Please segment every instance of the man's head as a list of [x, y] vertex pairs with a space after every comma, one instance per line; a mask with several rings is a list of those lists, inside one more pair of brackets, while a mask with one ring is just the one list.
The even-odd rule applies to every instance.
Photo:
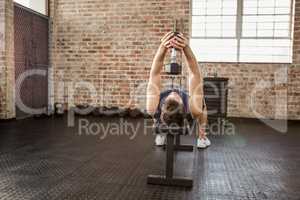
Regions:
[[181, 126], [183, 125], [184, 117], [184, 105], [182, 99], [179, 94], [175, 92], [171, 92], [166, 98], [162, 107], [162, 111], [161, 118], [163, 122], [167, 125], [176, 125]]

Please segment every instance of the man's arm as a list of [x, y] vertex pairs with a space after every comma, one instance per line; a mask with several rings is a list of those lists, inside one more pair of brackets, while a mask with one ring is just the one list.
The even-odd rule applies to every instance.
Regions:
[[190, 98], [189, 102], [190, 110], [194, 118], [196, 118], [200, 126], [200, 134], [204, 134], [204, 130], [203, 130], [207, 124], [207, 113], [206, 106], [203, 110], [203, 101], [204, 97], [203, 86], [203, 76], [200, 70], [199, 71], [199, 66], [195, 56], [194, 55], [190, 47], [186, 46], [183, 50], [187, 60], [189, 68], [189, 84]]
[[167, 52], [167, 49], [171, 47], [170, 46], [169, 40], [173, 37], [173, 33], [169, 31], [161, 40], [161, 44], [158, 49], [155, 56], [151, 67], [150, 76], [147, 88], [146, 105], [147, 112], [152, 115], [154, 114], [157, 108], [159, 101], [160, 92], [161, 86], [161, 77], [160, 75], [163, 67], [164, 61], [165, 56]]
[[185, 54], [189, 69], [189, 80], [190, 104], [190, 109], [192, 113], [195, 117], [203, 113], [203, 99], [204, 98], [203, 93], [203, 76], [199, 69], [199, 66], [197, 61], [190, 47], [186, 46], [183, 50], [184, 54]]
[[200, 70], [199, 71], [199, 66], [196, 58], [188, 44], [188, 40], [186, 39], [182, 33], [179, 34], [179, 35], [174, 38], [174, 40], [171, 40], [171, 45], [175, 47], [177, 49], [183, 51], [184, 55], [185, 55], [189, 70], [189, 90], [190, 94], [189, 105], [190, 110], [194, 118], [196, 118], [200, 126], [200, 128], [199, 133], [200, 137], [205, 137], [205, 127], [207, 123], [207, 111], [205, 106], [203, 110], [203, 101], [204, 97], [203, 88], [203, 76]]

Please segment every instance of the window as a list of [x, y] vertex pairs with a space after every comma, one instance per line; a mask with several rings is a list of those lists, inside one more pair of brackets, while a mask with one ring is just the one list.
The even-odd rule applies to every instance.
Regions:
[[292, 62], [292, 28], [293, 4], [292, 0], [192, 0], [192, 32], [191, 45], [199, 61], [208, 62], [257, 62], [280, 63], [288, 63]]
[[46, 4], [48, 4], [47, 0], [13, 0], [17, 3], [23, 6], [31, 9], [35, 11], [44, 15], [48, 15], [47, 10], [48, 5]]

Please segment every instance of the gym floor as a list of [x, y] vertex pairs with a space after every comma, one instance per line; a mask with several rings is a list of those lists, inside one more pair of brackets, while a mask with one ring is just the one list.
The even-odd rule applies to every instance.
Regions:
[[[191, 189], [150, 185], [146, 185], [146, 178], [148, 174], [163, 174], [165, 153], [162, 148], [154, 147], [153, 143], [154, 137], [149, 130], [143, 133], [143, 126], [139, 127], [138, 135], [131, 141], [127, 135], [111, 135], [101, 140], [99, 135], [79, 135], [78, 127], [70, 128], [66, 126], [67, 117], [55, 117], [57, 118], [29, 119], [0, 123], [0, 199], [110, 199], [114, 200], [121, 199], [139, 200], [144, 199], [202, 199], [220, 199], [224, 200], [235, 199], [269, 199], [273, 200], [292, 199], [299, 200], [300, 194], [300, 145], [299, 124], [290, 124], [288, 133], [283, 134], [275, 131], [256, 120], [230, 119], [236, 125], [236, 135], [211, 135], [212, 146], [204, 150], [194, 150], [194, 152], [180, 152], [176, 154], [175, 175], [193, 177], [195, 186]], [[95, 122], [101, 122], [103, 126], [109, 122], [119, 122], [119, 118], [106, 118], [84, 117]], [[183, 136], [183, 143], [195, 143], [194, 136]], [[134, 124], [142, 124], [144, 119], [127, 119]]]

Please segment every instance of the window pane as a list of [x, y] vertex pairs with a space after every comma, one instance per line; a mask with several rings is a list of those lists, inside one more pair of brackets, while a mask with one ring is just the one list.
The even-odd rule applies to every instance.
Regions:
[[290, 15], [277, 15], [274, 17], [274, 21], [277, 22], [282, 22], [289, 23], [290, 21]]
[[221, 15], [222, 13], [222, 9], [221, 8], [217, 8], [213, 9], [211, 8], [209, 8], [205, 11], [209, 14], [207, 15]]
[[262, 30], [267, 29], [267, 30], [271, 29], [272, 31], [273, 27], [273, 23], [271, 22], [272, 23], [268, 22], [261, 22], [263, 23], [258, 22], [257, 24], [257, 28], [260, 30]]
[[205, 17], [203, 16], [194, 16], [192, 20], [192, 36], [194, 37], [198, 36], [196, 37], [204, 37], [205, 35], [205, 31], [206, 27], [205, 22]]
[[289, 24], [290, 16], [288, 15], [269, 15], [267, 16], [252, 16], [252, 20], [254, 21], [261, 22], [288, 22]]
[[195, 15], [203, 15], [206, 11], [206, 9], [204, 8], [193, 8], [192, 14]]
[[222, 26], [222, 36], [225, 37], [235, 37], [236, 33], [236, 28], [235, 23], [223, 23]]
[[205, 29], [193, 29], [192, 32], [192, 37], [205, 37], [206, 34]]
[[258, 0], [258, 7], [263, 8], [268, 8], [276, 6], [275, 5], [275, 0]]
[[215, 24], [217, 25], [210, 24], [215, 27], [210, 28], [212, 29], [208, 28], [206, 31], [206, 35], [209, 35], [209, 37], [220, 37], [222, 36], [220, 24]]
[[223, 8], [222, 13], [224, 15], [236, 15], [237, 10], [235, 9], [237, 8]]
[[261, 23], [257, 23], [257, 36], [260, 37], [273, 37], [274, 35], [273, 27], [274, 29], [274, 24], [269, 22], [265, 22]]
[[257, 8], [258, 6], [258, 0], [244, 0], [244, 7], [247, 8]]
[[275, 37], [287, 37], [289, 35], [289, 31], [287, 30], [282, 29], [284, 30], [281, 29], [281, 31], [279, 28], [277, 31], [276, 29], [274, 33]]
[[47, 0], [13, 0], [16, 2], [24, 6], [33, 10], [42, 14], [47, 15], [47, 9], [46, 11], [47, 5]]
[[207, 9], [221, 9], [222, 5], [222, 0], [208, 0], [207, 3]]
[[244, 14], [251, 15], [255, 15], [259, 12], [258, 11], [257, 7], [245, 7], [244, 12]]
[[222, 6], [224, 7], [222, 8], [232, 8], [236, 9], [237, 7], [237, 0], [223, 0]]
[[206, 0], [195, 0], [197, 1], [194, 0], [193, 3], [193, 8], [197, 9], [202, 8], [206, 9]]
[[242, 34], [244, 37], [256, 37], [257, 35], [257, 23], [243, 23], [243, 27]]
[[240, 61], [243, 62], [272, 62], [287, 63], [292, 61], [292, 56], [291, 47], [292, 43], [291, 40], [269, 39], [243, 39], [241, 40]]
[[206, 17], [204, 16], [194, 16], [193, 19], [193, 23], [198, 24], [205, 23], [206, 19]]
[[291, 11], [290, 8], [291, 7], [279, 7], [275, 8], [275, 14], [288, 14], [289, 15]]
[[272, 29], [259, 29], [257, 32], [257, 37], [275, 37], [273, 36], [274, 32]]
[[278, 22], [280, 23], [275, 23], [275, 29], [279, 29], [288, 30], [290, 25], [290, 24], [286, 22], [284, 23]]
[[275, 8], [273, 7], [259, 7], [258, 9], [258, 13], [259, 15], [264, 14], [275, 14]]
[[290, 9], [291, 5], [291, 0], [276, 0], [275, 5], [277, 7], [289, 7]]
[[199, 0], [195, 1], [195, 0], [193, 2], [193, 13], [191, 14], [196, 15], [204, 15], [206, 11], [206, 0]]
[[197, 59], [202, 62], [207, 62], [211, 61], [218, 62], [236, 62], [237, 60], [237, 40], [231, 39], [191, 39], [190, 44], [191, 42], [191, 47], [193, 50]]

